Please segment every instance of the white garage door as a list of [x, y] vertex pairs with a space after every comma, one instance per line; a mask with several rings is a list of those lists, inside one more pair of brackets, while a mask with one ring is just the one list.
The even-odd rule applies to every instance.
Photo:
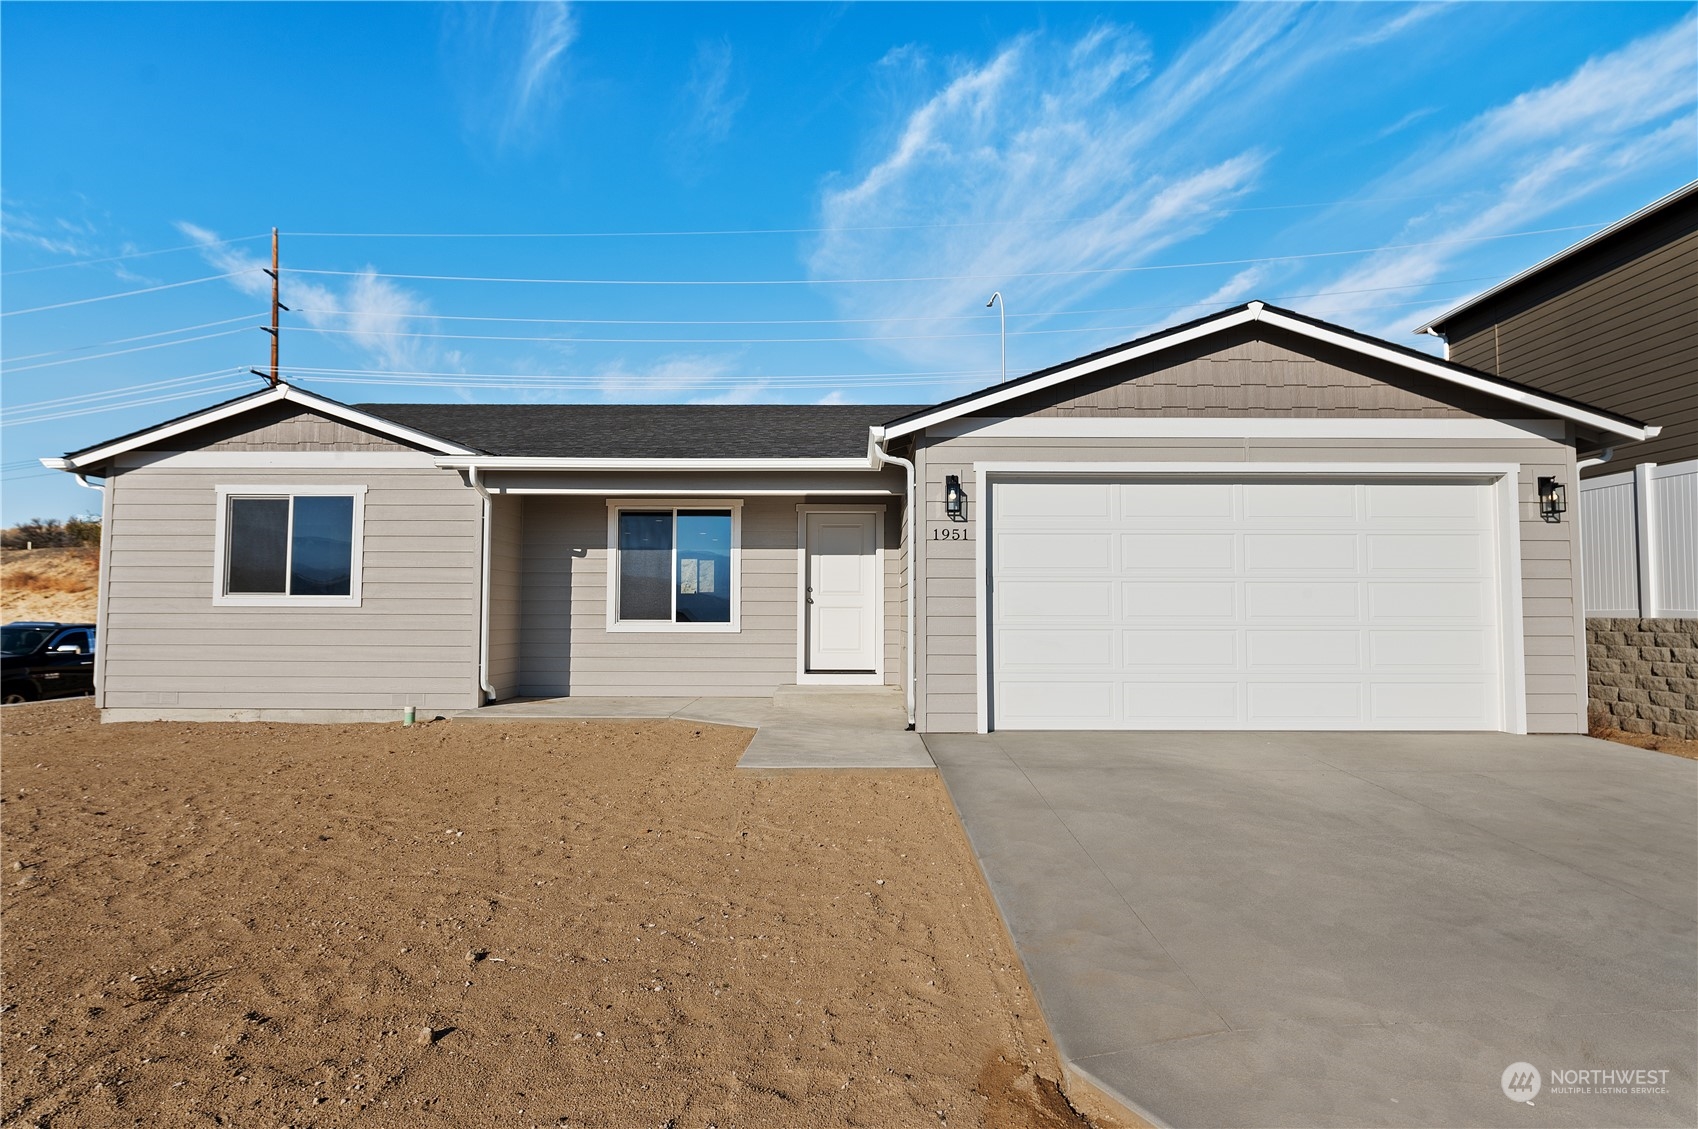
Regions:
[[1004, 729], [1500, 729], [1503, 711], [1492, 487], [1447, 483], [1064, 481], [997, 482], [992, 492], [991, 613], [992, 724]]

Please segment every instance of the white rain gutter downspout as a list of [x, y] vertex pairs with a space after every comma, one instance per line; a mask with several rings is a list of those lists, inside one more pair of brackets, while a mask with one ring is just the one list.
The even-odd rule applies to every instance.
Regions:
[[1613, 458], [1614, 446], [1605, 446], [1597, 455], [1579, 460], [1576, 469], [1580, 471], [1607, 463]]
[[907, 728], [912, 731], [916, 726], [915, 596], [917, 584], [918, 547], [917, 520], [918, 497], [916, 465], [910, 460], [890, 455], [884, 449], [883, 429], [875, 428], [872, 435], [872, 453], [880, 467], [893, 464], [904, 468], [906, 473], [906, 516], [908, 557], [907, 561], [905, 678], [904, 685]]
[[479, 466], [473, 464], [468, 466], [468, 483], [482, 498], [481, 560], [480, 571], [481, 582], [479, 632], [478, 678], [484, 698], [483, 705], [496, 700], [496, 692], [488, 676], [490, 623], [493, 499], [481, 483]]
[[108, 536], [107, 515], [108, 494], [105, 481], [98, 485], [89, 481], [86, 472], [72, 471], [78, 485], [102, 494], [101, 511], [102, 527], [97, 584], [95, 653], [92, 676], [92, 688], [96, 709], [104, 708], [103, 684], [104, 680], [104, 650], [99, 643], [100, 637], [105, 634], [105, 615], [109, 587], [106, 581], [110, 574], [109, 563], [110, 540]]

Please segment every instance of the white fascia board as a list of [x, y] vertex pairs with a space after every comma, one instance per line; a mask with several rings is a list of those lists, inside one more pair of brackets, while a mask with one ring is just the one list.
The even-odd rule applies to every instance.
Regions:
[[1477, 377], [1443, 363], [1414, 358], [1394, 348], [1375, 345], [1350, 335], [1329, 330], [1264, 309], [1258, 310], [1259, 320], [1291, 332], [1391, 363], [1492, 396], [1507, 400], [1634, 440], [1649, 439], [1660, 432], [1660, 427], [1639, 427], [1569, 404], [1547, 398], [1529, 390], [1509, 387]]
[[710, 458], [690, 459], [666, 458], [587, 458], [474, 456], [469, 457], [447, 456], [434, 459], [434, 466], [452, 469], [468, 469], [474, 467], [486, 471], [515, 470], [548, 471], [644, 471], [667, 472], [712, 471], [762, 471], [785, 472], [810, 471], [874, 471], [863, 458], [782, 458], [760, 459]]
[[1228, 328], [1256, 320], [1259, 310], [1251, 307], [1202, 323], [1188, 330], [1122, 349], [1058, 371], [1039, 380], [1021, 382], [1016, 385], [998, 385], [966, 402], [935, 410], [914, 420], [885, 428], [885, 439], [894, 439], [920, 431], [946, 421], [1064, 383], [1082, 376], [1207, 336]]
[[256, 409], [287, 401], [402, 441], [421, 446], [440, 454], [471, 454], [470, 449], [447, 443], [437, 438], [284, 384], [280, 384], [255, 396], [232, 402], [63, 460], [64, 465], [53, 469], [73, 470], [107, 461], [121, 454], [146, 447], [202, 427], [236, 417]]
[[1366, 416], [1339, 418], [1265, 416], [1212, 417], [1129, 416], [1103, 417], [972, 417], [934, 426], [932, 434], [942, 439], [963, 437], [1039, 439], [1086, 438], [1153, 439], [1186, 438], [1397, 439], [1564, 439], [1565, 423], [1547, 419], [1499, 420], [1483, 418], [1421, 418]]
[[38, 460], [43, 467], [52, 470], [68, 470], [72, 469], [72, 465], [68, 460], [58, 457], [43, 457]]

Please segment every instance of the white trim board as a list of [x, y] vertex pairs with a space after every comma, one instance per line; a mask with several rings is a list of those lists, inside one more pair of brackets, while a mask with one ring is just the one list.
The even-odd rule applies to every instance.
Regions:
[[1151, 463], [982, 462], [975, 464], [975, 485], [984, 516], [974, 547], [976, 731], [990, 732], [989, 574], [986, 547], [995, 533], [990, 524], [990, 491], [998, 478], [1043, 477], [1078, 477], [1149, 478], [1205, 477], [1235, 480], [1300, 476], [1318, 481], [1330, 478], [1357, 481], [1391, 478], [1410, 478], [1449, 481], [1475, 481], [1492, 486], [1497, 505], [1500, 662], [1502, 700], [1500, 713], [1505, 731], [1518, 735], [1527, 733], [1527, 699], [1524, 626], [1522, 616], [1519, 492], [1520, 465], [1507, 463], [1452, 464], [1442, 463]]
[[574, 471], [597, 470], [653, 471], [758, 471], [789, 472], [813, 470], [834, 471], [874, 471], [865, 458], [783, 458], [761, 459], [730, 458], [574, 458], [514, 457], [444, 457], [436, 459], [435, 466], [457, 469], [476, 467], [486, 471], [515, 470], [553, 470]]
[[1635, 441], [1653, 437], [1661, 431], [1656, 426], [1636, 426], [1568, 402], [1552, 399], [1533, 391], [1505, 385], [1447, 362], [1412, 356], [1395, 347], [1371, 343], [1344, 332], [1327, 329], [1287, 315], [1256, 300], [1242, 308], [1215, 316], [1187, 329], [1141, 341], [1095, 358], [1073, 364], [1040, 378], [992, 387], [964, 401], [935, 409], [897, 425], [873, 429], [875, 438], [895, 439], [1146, 356], [1152, 355], [1243, 325], [1258, 322], [1476, 391]]
[[1560, 441], [1565, 438], [1565, 424], [1555, 420], [1497, 420], [1477, 418], [1393, 418], [1368, 416], [1341, 418], [1303, 417], [1162, 417], [1141, 415], [1131, 416], [1076, 418], [1046, 417], [976, 417], [956, 419], [929, 429], [936, 437], [1033, 438], [1288, 438], [1311, 439], [1544, 439]]
[[257, 394], [227, 403], [69, 457], [40, 460], [49, 469], [74, 470], [104, 462], [122, 454], [156, 445], [160, 442], [202, 427], [280, 403], [291, 403], [439, 454], [475, 454], [469, 449], [286, 384], [279, 384]]

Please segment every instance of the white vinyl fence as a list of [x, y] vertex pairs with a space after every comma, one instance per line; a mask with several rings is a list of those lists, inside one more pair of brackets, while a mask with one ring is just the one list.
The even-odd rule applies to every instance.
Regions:
[[1645, 463], [1621, 473], [1583, 480], [1579, 488], [1585, 614], [1590, 617], [1633, 618], [1698, 618], [1698, 459], [1667, 465]]

